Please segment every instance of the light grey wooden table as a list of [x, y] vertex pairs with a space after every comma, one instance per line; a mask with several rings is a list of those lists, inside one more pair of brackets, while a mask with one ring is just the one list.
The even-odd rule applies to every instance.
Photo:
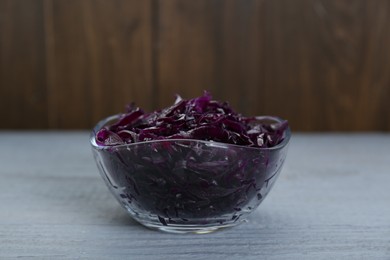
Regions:
[[37, 259], [390, 259], [390, 135], [378, 134], [332, 134], [320, 135], [294, 134], [284, 169], [274, 188], [264, 202], [250, 218], [249, 222], [237, 227], [206, 235], [178, 235], [161, 233], [144, 228], [132, 221], [111, 195], [101, 179], [93, 161], [86, 132], [0, 132], [0, 259], [28, 258]]

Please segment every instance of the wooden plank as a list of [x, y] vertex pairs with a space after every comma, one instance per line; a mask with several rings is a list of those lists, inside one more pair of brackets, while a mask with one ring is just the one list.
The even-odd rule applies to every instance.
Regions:
[[261, 35], [263, 30], [262, 21], [263, 14], [262, 3], [258, 1], [190, 1], [170, 0], [168, 1], [159, 1], [159, 27], [158, 38], [159, 44], [157, 62], [157, 74], [159, 94], [159, 105], [164, 106], [171, 104], [173, 93], [179, 93], [188, 98], [201, 95], [204, 90], [210, 90], [216, 99], [228, 100], [239, 112], [252, 114], [261, 112], [264, 105], [259, 99], [263, 93], [259, 86], [263, 79], [261, 72], [263, 64], [259, 62], [263, 54]]
[[353, 1], [319, 1], [266, 1], [265, 7], [267, 11], [265, 21], [267, 25], [266, 40], [265, 72], [266, 77], [265, 84], [266, 112], [280, 115], [289, 119], [293, 127], [299, 130], [315, 131], [380, 130], [389, 130], [390, 119], [387, 98], [390, 94], [390, 50], [384, 47], [390, 45], [390, 31], [387, 25], [390, 21], [390, 4], [385, 1]]
[[99, 120], [106, 116], [124, 111], [124, 106], [132, 101], [147, 109], [152, 109], [152, 91], [153, 93], [151, 66], [151, 30], [150, 1], [122, 0], [107, 1], [101, 0], [68, 1], [52, 0], [45, 0], [45, 12], [47, 43], [48, 84], [49, 104], [49, 120], [51, 128], [90, 128]]
[[158, 39], [159, 43], [157, 83], [160, 95], [159, 102], [161, 106], [169, 104], [173, 93], [177, 92], [189, 97], [199, 95], [203, 89], [210, 89], [218, 99], [228, 100], [240, 111], [246, 114], [268, 114], [277, 115], [289, 119], [293, 129], [304, 131], [390, 130], [390, 111], [387, 100], [390, 95], [390, 51], [387, 47], [390, 43], [390, 7], [388, 1], [339, 1], [306, 0], [290, 1], [277, 0], [273, 1], [209, 1], [205, 0], [197, 1], [164, 0], [159, 2], [160, 12]]
[[[390, 44], [390, 27], [387, 25], [390, 24], [390, 3], [387, 1], [374, 1], [373, 5], [365, 2], [364, 8], [367, 8], [367, 14], [363, 24], [365, 33], [362, 38], [366, 39], [362, 48], [364, 51], [361, 71], [362, 77], [359, 86], [359, 97], [356, 115], [356, 130], [376, 129], [390, 131], [390, 111], [388, 103], [388, 99], [390, 96], [390, 50], [388, 47]], [[364, 114], [363, 119], [358, 114]]]
[[386, 0], [371, 1], [307, 0], [288, 1], [280, 0], [212, 0], [183, 1], [179, 0], [115, 0], [111, 1], [97, 0], [38, 0], [34, 1], [0, 0], [0, 128], [91, 128], [100, 118], [122, 111], [126, 103], [133, 101], [147, 110], [172, 104], [175, 92], [189, 98], [200, 95], [205, 88], [211, 90], [215, 98], [229, 101], [238, 111], [248, 115], [270, 114], [288, 118], [294, 130], [315, 131], [390, 131], [390, 108], [387, 104], [390, 93], [390, 32], [390, 5]]
[[390, 135], [371, 134], [349, 135], [330, 134], [326, 135], [295, 135], [289, 148], [289, 153], [283, 171], [271, 193], [253, 214], [248, 222], [233, 228], [205, 235], [178, 235], [161, 233], [144, 228], [132, 221], [111, 195], [101, 179], [86, 141], [89, 137], [87, 132], [26, 132], [22, 133], [2, 132], [0, 136], [0, 259], [34, 258], [43, 259], [208, 259], [332, 259], [390, 259], [390, 194], [389, 185]]
[[44, 53], [44, 35], [43, 6], [41, 0], [34, 1], [12, 0], [0, 0], [0, 119], [0, 128], [45, 128], [48, 126], [47, 117], [47, 97], [45, 80], [46, 72]]

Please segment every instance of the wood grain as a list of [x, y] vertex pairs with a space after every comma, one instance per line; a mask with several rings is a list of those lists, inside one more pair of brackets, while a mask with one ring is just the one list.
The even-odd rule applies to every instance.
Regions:
[[41, 0], [34, 1], [12, 0], [0, 0], [0, 120], [0, 128], [4, 127], [11, 128], [44, 128], [48, 127], [46, 114], [47, 108], [47, 96], [45, 80], [46, 72], [44, 41], [44, 35], [43, 4]]
[[159, 106], [167, 106], [172, 99], [172, 93], [179, 93], [186, 97], [200, 96], [204, 90], [210, 90], [216, 99], [227, 100], [239, 111], [246, 114], [263, 110], [264, 105], [258, 98], [262, 93], [260, 82], [262, 82], [264, 76], [259, 73], [264, 69], [259, 61], [264, 54], [259, 35], [263, 33], [262, 19], [263, 15], [262, 1], [193, 1], [189, 2], [177, 0], [160, 1], [160, 29], [158, 61], [158, 87], [163, 91], [159, 96]]
[[386, 0], [365, 1], [331, 0], [200, 0], [194, 1], [172, 0], [110, 0], [50, 0], [20, 1], [0, 0], [0, 128], [89, 128], [105, 116], [123, 111], [126, 104], [133, 100], [147, 111], [172, 104], [176, 93], [188, 98], [198, 96], [205, 90], [210, 90], [216, 99], [229, 101], [237, 111], [247, 115], [272, 114], [288, 119], [294, 131], [390, 131], [390, 47], [390, 3]]
[[46, 0], [45, 8], [48, 66], [48, 91], [50, 103], [49, 119], [50, 127], [55, 128], [86, 128], [91, 127], [103, 117], [123, 111], [126, 104], [132, 101], [147, 109], [151, 109], [152, 86], [151, 75], [151, 56], [150, 1], [135, 1], [120, 0], [108, 1], [100, 0], [66, 1]]
[[272, 40], [266, 42], [265, 75], [266, 99], [274, 102], [266, 102], [266, 113], [278, 114], [284, 117], [289, 118], [293, 126], [297, 126], [301, 130], [329, 130], [333, 131], [358, 130], [362, 131], [373, 130], [389, 130], [390, 117], [386, 108], [387, 99], [390, 95], [389, 52], [385, 51], [383, 46], [390, 43], [390, 32], [387, 25], [390, 20], [390, 7], [386, 1], [376, 1], [368, 3], [364, 1], [300, 1], [296, 2], [268, 1], [266, 7], [267, 37]]
[[390, 45], [390, 31], [387, 25], [390, 21], [390, 7], [387, 1], [336, 1], [307, 0], [289, 1], [194, 1], [190, 3], [177, 0], [160, 1], [161, 19], [159, 61], [159, 88], [169, 94], [160, 94], [160, 103], [164, 105], [168, 104], [168, 96], [173, 92], [179, 92], [191, 96], [198, 95], [203, 88], [211, 89], [217, 98], [228, 100], [240, 111], [246, 114], [273, 114], [289, 119], [293, 129], [304, 131], [390, 130], [390, 108], [386, 105], [390, 92], [390, 51], [383, 46]]
[[390, 192], [389, 188], [390, 134], [343, 135], [337, 134], [294, 135], [282, 173], [270, 194], [250, 217], [248, 222], [236, 227], [205, 235], [181, 235], [167, 234], [149, 230], [135, 223], [118, 204], [105, 185], [99, 174], [89, 147], [86, 143], [88, 132], [7, 132], [0, 133], [0, 259], [186, 259], [215, 259], [219, 260], [234, 259], [293, 259], [375, 259], [386, 260], [390, 258]]

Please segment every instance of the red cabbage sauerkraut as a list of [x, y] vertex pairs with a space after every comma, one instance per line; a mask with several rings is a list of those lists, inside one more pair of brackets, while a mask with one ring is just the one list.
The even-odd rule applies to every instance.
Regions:
[[105, 180], [120, 201], [136, 219], [153, 217], [163, 225], [178, 224], [193, 224], [218, 222], [220, 224], [237, 221], [242, 214], [247, 214], [257, 207], [267, 194], [280, 170], [286, 155], [284, 146], [279, 149], [263, 149], [277, 146], [287, 137], [288, 121], [271, 117], [245, 117], [235, 112], [227, 103], [213, 100], [209, 93], [205, 92], [203, 96], [187, 100], [178, 97], [173, 105], [161, 110], [147, 113], [132, 104], [128, 106], [127, 112], [119, 116], [117, 121], [98, 130], [95, 136], [96, 146], [103, 148], [95, 150], [99, 166]]
[[127, 107], [127, 112], [121, 115], [120, 119], [112, 125], [107, 126], [100, 130], [96, 135], [96, 144], [104, 146], [109, 146], [142, 142], [154, 140], [181, 139], [186, 139], [207, 140], [244, 146], [267, 148], [272, 147], [278, 144], [283, 140], [285, 131], [288, 126], [287, 120], [270, 124], [260, 123], [258, 119], [254, 117], [245, 117], [237, 113], [225, 102], [220, 102], [212, 99], [211, 95], [206, 91], [203, 96], [187, 100], [177, 96], [175, 103], [171, 106], [164, 109], [148, 113], [137, 107], [132, 104]]

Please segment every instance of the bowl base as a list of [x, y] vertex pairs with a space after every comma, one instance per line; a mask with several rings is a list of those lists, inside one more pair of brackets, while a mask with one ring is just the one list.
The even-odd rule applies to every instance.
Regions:
[[136, 213], [128, 207], [127, 209], [132, 218], [142, 225], [150, 229], [155, 230], [171, 233], [183, 234], [187, 233], [200, 234], [205, 234], [217, 231], [223, 229], [235, 226], [248, 221], [243, 218], [239, 218], [232, 220], [226, 220], [226, 217], [217, 218], [197, 219], [190, 219], [183, 223], [178, 219], [172, 219], [171, 221], [160, 218], [158, 216]]
[[138, 221], [139, 223], [148, 228], [154, 230], [156, 230], [169, 233], [184, 234], [206, 234], [210, 233], [224, 229], [239, 225], [241, 223], [246, 221], [244, 220], [242, 221], [238, 221], [234, 223], [226, 224], [215, 226], [208, 226], [184, 225], [168, 225], [166, 226], [158, 225], [151, 223], [143, 223]]

